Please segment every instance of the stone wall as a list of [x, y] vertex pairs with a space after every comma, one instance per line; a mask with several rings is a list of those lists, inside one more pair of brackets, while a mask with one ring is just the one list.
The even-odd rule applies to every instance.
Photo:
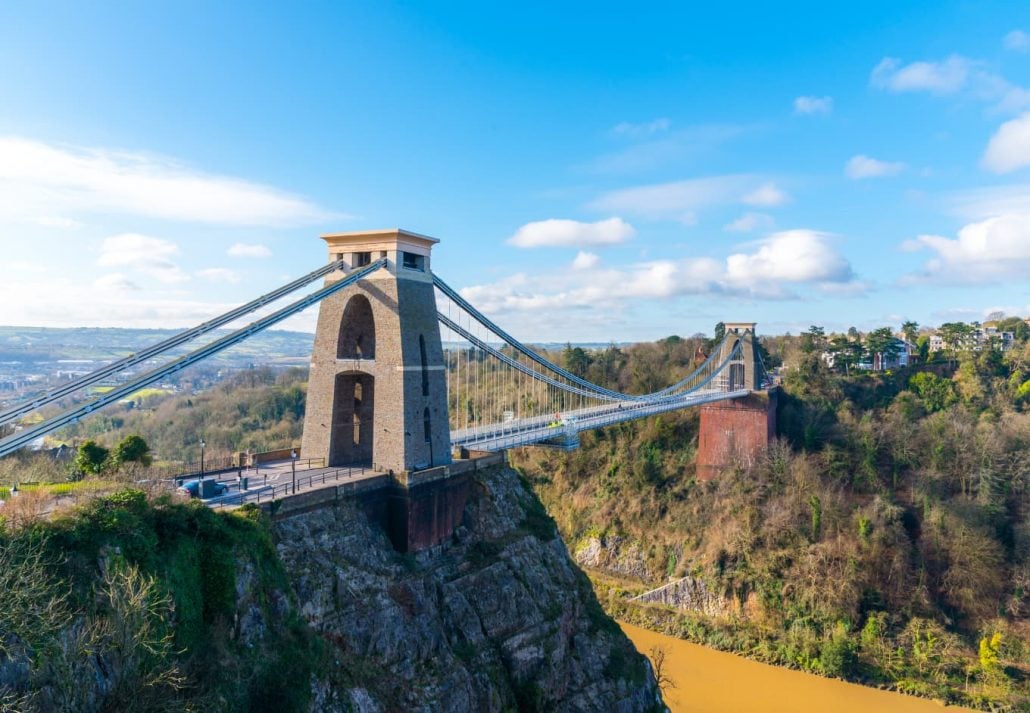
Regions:
[[346, 500], [353, 500], [372, 522], [381, 527], [398, 552], [406, 553], [424, 550], [438, 545], [450, 538], [461, 523], [472, 474], [506, 464], [506, 453], [479, 453], [473, 458], [425, 470], [391, 473], [322, 487], [258, 504], [261, 508], [278, 520], [324, 507], [332, 507]]
[[728, 616], [732, 612], [732, 608], [726, 598], [710, 589], [704, 580], [688, 576], [652, 590], [633, 598], [631, 601], [642, 603], [655, 603], [673, 607], [683, 610], [697, 612], [712, 617]]

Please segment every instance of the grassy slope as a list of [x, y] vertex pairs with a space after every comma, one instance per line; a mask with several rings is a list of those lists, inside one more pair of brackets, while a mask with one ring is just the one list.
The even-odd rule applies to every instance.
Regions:
[[[0, 551], [17, 563], [19, 552], [31, 551], [33, 542], [42, 543], [48, 561], [57, 565], [47, 569], [55, 590], [71, 592], [63, 607], [71, 617], [99, 622], [111, 614], [98, 595], [104, 573], [112, 568], [133, 568], [155, 581], [153, 599], [157, 602], [154, 626], [167, 626], [172, 634], [170, 649], [159, 648], [161, 661], [137, 662], [136, 667], [175, 667], [185, 675], [185, 688], [156, 686], [152, 691], [164, 703], [180, 710], [297, 711], [306, 709], [310, 676], [319, 666], [323, 649], [294, 612], [275, 612], [272, 592], [288, 592], [284, 570], [275, 553], [268, 524], [253, 509], [225, 515], [194, 504], [178, 504], [167, 500], [150, 503], [138, 491], [122, 491], [60, 518], [2, 537]], [[240, 642], [237, 615], [237, 574], [245, 569], [254, 573], [254, 591], [262, 594], [254, 603], [267, 627], [265, 637], [252, 646]], [[114, 693], [110, 703], [120, 710], [147, 710], [146, 686]], [[34, 671], [34, 688], [70, 686], [41, 665]], [[36, 651], [59, 651], [60, 645], [56, 632], [32, 640], [32, 631], [24, 634]], [[5, 622], [5, 630], [20, 631], [18, 620]], [[142, 631], [143, 621], [133, 619], [128, 628]], [[171, 607], [159, 607], [161, 597], [170, 598]], [[110, 649], [109, 639], [103, 639], [99, 650]]]

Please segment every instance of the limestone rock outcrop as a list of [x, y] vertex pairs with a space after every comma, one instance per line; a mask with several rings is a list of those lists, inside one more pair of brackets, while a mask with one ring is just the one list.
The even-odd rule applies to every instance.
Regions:
[[519, 710], [635, 712], [661, 709], [658, 691], [645, 660], [599, 607], [588, 582], [571, 560], [549, 517], [515, 472], [502, 466], [479, 473], [461, 525], [450, 542], [418, 555], [397, 555], [382, 531], [351, 506], [324, 508], [276, 522], [277, 549], [289, 576], [300, 613], [331, 648], [335, 667], [313, 683], [313, 709], [327, 711], [492, 711]]

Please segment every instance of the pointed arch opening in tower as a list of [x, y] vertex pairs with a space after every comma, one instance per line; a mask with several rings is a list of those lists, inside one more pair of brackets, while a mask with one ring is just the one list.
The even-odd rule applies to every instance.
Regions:
[[330, 446], [329, 466], [371, 465], [373, 460], [374, 408], [374, 376], [363, 372], [348, 372], [337, 375], [336, 380]]
[[358, 294], [351, 297], [347, 303], [342, 316], [338, 340], [337, 359], [375, 359], [376, 336], [374, 319], [372, 307], [367, 297]]

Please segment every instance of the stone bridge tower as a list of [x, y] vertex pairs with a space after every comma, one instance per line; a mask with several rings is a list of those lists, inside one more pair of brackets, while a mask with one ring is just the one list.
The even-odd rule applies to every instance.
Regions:
[[343, 259], [347, 269], [327, 276], [327, 282], [340, 279], [348, 272], [385, 257], [387, 266], [321, 302], [311, 362], [302, 445], [305, 458], [325, 458], [329, 466], [365, 465], [396, 472], [413, 471], [451, 463], [445, 370], [430, 263], [431, 251], [436, 239], [397, 229], [376, 231], [329, 234], [321, 237], [326, 241], [330, 260]]
[[761, 364], [759, 360], [755, 342], [757, 338], [755, 333], [756, 323], [738, 322], [740, 323], [724, 323], [726, 338], [723, 343], [720, 361], [726, 360], [739, 343], [741, 347], [739, 359], [729, 364], [730, 390], [746, 389], [753, 391], [761, 390], [763, 377]]
[[776, 389], [762, 390], [764, 377], [756, 343], [756, 323], [725, 323], [726, 335], [721, 354], [717, 358], [721, 361], [727, 359], [739, 343], [741, 347], [740, 358], [728, 364], [729, 386], [731, 391], [746, 390], [750, 392], [746, 397], [706, 404], [701, 407], [699, 441], [696, 462], [698, 480], [708, 480], [716, 476], [722, 468], [738, 463], [749, 464], [763, 452], [776, 433]]

